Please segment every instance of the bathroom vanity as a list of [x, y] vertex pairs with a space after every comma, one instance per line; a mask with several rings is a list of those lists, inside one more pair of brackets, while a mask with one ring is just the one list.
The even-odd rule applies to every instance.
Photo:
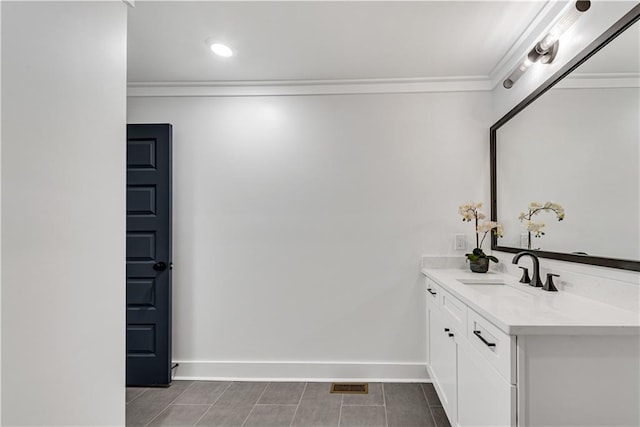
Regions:
[[476, 274], [460, 269], [425, 269], [421, 272], [426, 276], [427, 368], [452, 426], [640, 426], [640, 314], [565, 292], [548, 292], [520, 283], [512, 277], [501, 273]]

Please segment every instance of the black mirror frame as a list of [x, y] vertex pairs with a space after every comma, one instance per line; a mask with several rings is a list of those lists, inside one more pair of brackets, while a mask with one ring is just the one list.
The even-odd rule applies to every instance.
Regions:
[[[527, 97], [493, 125], [490, 129], [490, 169], [491, 203], [491, 221], [497, 221], [497, 161], [496, 154], [497, 130], [534, 101], [545, 93], [560, 81], [628, 28], [640, 19], [640, 4], [635, 6], [626, 14], [606, 31], [571, 60]], [[640, 261], [620, 259], [534, 250], [535, 254], [540, 257], [565, 261], [636, 271], [640, 271]], [[503, 246], [499, 246], [496, 235], [492, 235], [491, 244], [491, 250], [514, 253], [522, 251], [524, 249]]]

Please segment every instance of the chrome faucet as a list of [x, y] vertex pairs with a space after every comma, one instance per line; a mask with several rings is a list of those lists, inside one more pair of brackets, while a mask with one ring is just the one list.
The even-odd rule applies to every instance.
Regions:
[[539, 272], [539, 260], [535, 254], [531, 252], [527, 251], [523, 251], [516, 254], [513, 259], [512, 263], [517, 265], [519, 260], [523, 256], [527, 255], [532, 258], [533, 266], [532, 276], [531, 280], [529, 284], [530, 286], [539, 287], [543, 287], [540, 277]]

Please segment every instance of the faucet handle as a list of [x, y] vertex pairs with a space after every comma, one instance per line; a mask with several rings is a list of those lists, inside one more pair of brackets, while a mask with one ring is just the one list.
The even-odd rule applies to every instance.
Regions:
[[531, 280], [528, 273], [528, 268], [520, 266], [519, 268], [523, 270], [523, 273], [521, 278], [518, 282], [528, 284], [532, 281]]
[[548, 291], [556, 292], [558, 291], [553, 282], [553, 277], [561, 277], [557, 274], [548, 273], [546, 281], [543, 287], [543, 290]]

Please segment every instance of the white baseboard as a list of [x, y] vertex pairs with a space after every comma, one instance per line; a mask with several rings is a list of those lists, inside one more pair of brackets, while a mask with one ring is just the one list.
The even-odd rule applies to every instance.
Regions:
[[247, 361], [176, 361], [179, 365], [173, 372], [175, 380], [275, 381], [330, 382], [334, 381], [371, 382], [430, 382], [425, 363], [382, 363], [360, 362], [309, 362], [287, 361], [283, 362]]

